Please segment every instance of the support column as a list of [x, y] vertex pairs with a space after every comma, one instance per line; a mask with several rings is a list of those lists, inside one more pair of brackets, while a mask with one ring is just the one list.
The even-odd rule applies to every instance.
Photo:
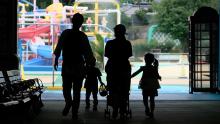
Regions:
[[[218, 89], [220, 92], [220, 50], [218, 49]], [[219, 34], [218, 39], [219, 37], [218, 41], [218, 45], [219, 45], [218, 47], [219, 49], [220, 47], [220, 32], [219, 30]], [[220, 14], [219, 15], [219, 27], [218, 27], [220, 30]], [[220, 0], [219, 1], [219, 11], [218, 9], [219, 13], [220, 13], [220, 4]]]
[[96, 0], [95, 5], [95, 33], [99, 32], [98, 31], [99, 17], [98, 19], [99, 14], [98, 16], [99, 12], [99, 5], [98, 0]]
[[0, 43], [0, 69], [18, 69], [19, 61], [18, 63], [17, 52], [17, 0], [0, 0], [0, 35], [1, 33], [0, 38], [1, 42]]

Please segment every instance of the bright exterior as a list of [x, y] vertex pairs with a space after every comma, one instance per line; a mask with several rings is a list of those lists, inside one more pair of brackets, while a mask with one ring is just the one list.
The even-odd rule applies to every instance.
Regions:
[[[84, 23], [80, 30], [87, 34], [94, 54], [97, 60], [97, 67], [101, 70], [103, 83], [106, 83], [106, 75], [104, 68], [107, 60], [104, 56], [104, 48], [107, 41], [114, 38], [113, 29], [114, 25], [122, 23], [126, 26], [128, 35], [126, 37], [131, 42], [133, 50], [133, 56], [130, 60], [132, 67], [132, 72], [135, 72], [144, 62], [143, 57], [146, 52], [152, 52], [159, 61], [159, 72], [162, 77], [161, 86], [159, 93], [189, 93], [189, 70], [188, 31], [188, 16], [192, 15], [195, 10], [203, 5], [207, 5], [216, 8], [218, 7], [217, 0], [210, 1], [206, 0], [193, 2], [188, 0], [184, 0], [180, 1], [176, 0], [74, 0], [44, 0], [18, 0], [18, 49], [18, 53], [21, 64], [21, 73], [23, 79], [28, 79], [36, 77], [40, 78], [46, 87], [53, 89], [62, 89], [62, 79], [60, 75], [61, 69], [62, 57], [59, 61], [60, 65], [57, 72], [53, 70], [53, 61], [54, 57], [52, 53], [58, 41], [61, 32], [71, 28], [70, 18], [76, 13], [81, 13], [84, 17]], [[131, 80], [131, 91], [136, 91], [141, 93], [137, 86], [141, 77], [141, 73]], [[208, 61], [205, 58], [204, 62]]]

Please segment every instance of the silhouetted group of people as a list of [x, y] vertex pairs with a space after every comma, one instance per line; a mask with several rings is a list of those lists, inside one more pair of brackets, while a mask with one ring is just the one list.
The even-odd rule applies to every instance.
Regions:
[[[101, 73], [99, 69], [95, 67], [96, 61], [91, 48], [86, 34], [79, 30], [84, 20], [83, 16], [79, 13], [75, 13], [71, 20], [73, 25], [72, 29], [67, 29], [63, 31], [59, 39], [58, 43], [54, 52], [55, 58], [54, 65], [54, 69], [57, 70], [58, 64], [58, 60], [62, 52], [62, 68], [63, 94], [66, 103], [62, 113], [65, 117], [69, 112], [72, 106], [72, 118], [77, 120], [78, 116], [78, 112], [80, 101], [80, 94], [84, 78], [86, 79], [84, 86], [86, 89], [86, 109], [90, 109], [90, 95], [93, 94], [93, 111], [97, 111], [98, 99], [97, 100], [98, 88], [98, 80], [102, 86], [104, 84], [101, 79]], [[112, 118], [117, 118], [119, 112], [122, 117], [126, 112], [126, 108], [129, 95], [131, 78], [138, 74], [138, 73], [143, 72], [143, 74], [139, 85], [142, 90], [144, 104], [145, 106], [145, 114], [148, 116], [153, 117], [153, 113], [155, 106], [154, 97], [158, 95], [157, 89], [161, 87], [159, 84], [158, 79], [162, 79], [158, 73], [159, 62], [155, 59], [153, 54], [148, 53], [144, 56], [145, 62], [145, 66], [141, 66], [140, 69], [131, 75], [131, 67], [129, 59], [132, 55], [132, 47], [130, 42], [125, 38], [126, 30], [125, 25], [119, 24], [114, 27], [115, 39], [111, 40], [106, 43], [104, 56], [108, 58], [107, 64], [105, 66], [105, 71], [107, 74], [107, 83], [108, 95], [111, 96], [113, 112], [112, 113]], [[148, 97], [150, 97], [150, 109], [148, 106]], [[71, 94], [71, 89], [73, 89], [73, 97]]]

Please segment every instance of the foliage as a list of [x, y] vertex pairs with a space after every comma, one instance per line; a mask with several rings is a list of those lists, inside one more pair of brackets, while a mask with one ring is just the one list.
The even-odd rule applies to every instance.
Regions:
[[37, 1], [37, 5], [40, 9], [44, 9], [51, 4], [52, 4], [53, 1], [51, 0], [37, 0], [36, 3]]
[[123, 11], [121, 14], [121, 23], [125, 25], [127, 29], [130, 25], [131, 27], [131, 17], [128, 17]]
[[157, 49], [158, 48], [160, 48], [163, 53], [167, 53], [170, 52], [168, 53], [176, 52], [180, 52], [181, 51], [179, 45], [179, 44], [172, 40], [168, 39], [163, 42], [158, 43]]
[[151, 7], [149, 7], [148, 10], [148, 12], [153, 12], [153, 8]]
[[94, 55], [97, 61], [97, 66], [101, 69], [105, 68], [104, 67], [104, 56], [103, 58], [104, 52], [104, 41], [103, 37], [99, 34], [97, 34], [95, 35], [96, 39], [95, 41], [90, 42], [93, 52]]
[[116, 23], [117, 21], [117, 17], [116, 19], [117, 15], [116, 13], [109, 13], [106, 19], [108, 21], [107, 26], [108, 27], [111, 29], [113, 29], [113, 27], [116, 27], [114, 26], [118, 23]]
[[135, 14], [138, 19], [145, 25], [149, 24], [147, 15], [146, 14], [148, 11], [144, 9], [140, 9], [140, 10], [135, 11]]
[[74, 0], [60, 0], [61, 3], [62, 1], [63, 5], [74, 5], [72, 4], [76, 1]]
[[130, 40], [134, 40], [141, 39], [144, 37], [141, 37], [141, 33], [145, 32], [144, 33], [146, 32], [146, 26], [135, 26], [133, 25], [128, 28], [127, 29], [127, 34], [128, 32], [127, 39]]
[[194, 11], [196, 11], [199, 7], [204, 6], [208, 6], [213, 7], [217, 9], [218, 2], [217, 1], [217, 0], [175, 0], [163, 0], [159, 3], [154, 3], [153, 6], [154, 10], [156, 10], [157, 14], [157, 18], [159, 26], [159, 30], [162, 32], [171, 34], [174, 39], [178, 39], [181, 41], [181, 45], [183, 49], [184, 47], [184, 51], [187, 51], [188, 45], [187, 41], [188, 39], [188, 17], [192, 15]]
[[135, 57], [139, 57], [144, 55], [146, 52], [150, 52], [154, 49], [159, 49], [162, 50], [160, 51], [164, 53], [168, 52], [171, 53], [176, 52], [180, 52], [180, 47], [178, 43], [176, 41], [168, 39], [163, 42], [159, 42], [156, 40], [152, 40], [149, 42], [147, 42], [143, 39], [139, 39], [137, 40], [136, 40], [132, 42], [133, 50]]
[[132, 46], [134, 57], [138, 57], [142, 56], [147, 52], [150, 50], [147, 48], [147, 45], [145, 39], [139, 39], [131, 42], [132, 44]]
[[130, 0], [133, 2], [131, 3], [140, 4], [142, 2], [146, 2], [150, 3], [154, 1], [155, 0]]
[[120, 3], [132, 3], [134, 1], [132, 0], [120, 0]]

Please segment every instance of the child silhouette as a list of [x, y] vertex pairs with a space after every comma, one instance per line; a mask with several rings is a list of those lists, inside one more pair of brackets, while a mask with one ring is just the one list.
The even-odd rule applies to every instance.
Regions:
[[87, 67], [86, 79], [85, 81], [84, 88], [86, 88], [86, 109], [89, 109], [90, 107], [90, 96], [92, 92], [93, 98], [93, 111], [97, 111], [98, 99], [97, 100], [98, 88], [98, 79], [101, 85], [105, 85], [104, 84], [101, 79], [102, 74], [101, 74], [100, 70], [96, 67], [94, 66], [96, 65], [90, 65], [88, 66]]
[[[139, 89], [140, 87], [142, 90], [143, 100], [145, 107], [145, 112], [146, 116], [148, 116], [152, 118], [155, 115], [153, 114], [155, 107], [155, 100], [154, 102], [155, 96], [158, 96], [158, 91], [156, 90], [160, 88], [160, 85], [158, 80], [159, 78], [161, 81], [161, 77], [158, 72], [158, 67], [159, 65], [158, 60], [155, 59], [153, 54], [149, 53], [146, 53], [144, 57], [145, 62], [145, 66], [141, 66], [138, 70], [131, 75], [132, 78], [141, 72], [143, 72], [139, 85]], [[150, 108], [149, 110], [148, 101], [148, 97], [150, 97]]]

